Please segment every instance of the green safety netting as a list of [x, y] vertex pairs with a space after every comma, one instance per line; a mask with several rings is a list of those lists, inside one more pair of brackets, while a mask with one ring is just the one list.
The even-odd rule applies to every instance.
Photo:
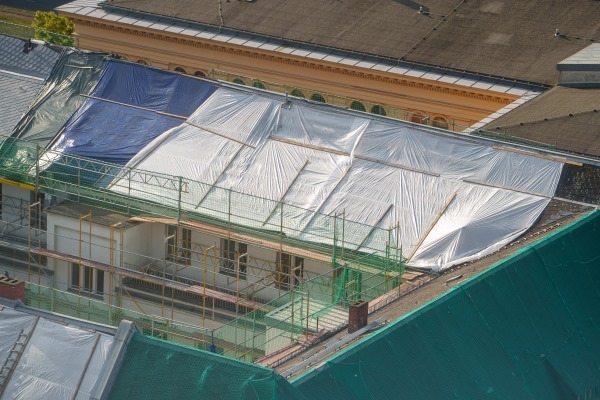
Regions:
[[116, 379], [108, 398], [112, 400], [195, 399], [249, 400], [254, 399], [304, 399], [287, 381], [272, 370], [191, 348], [174, 344], [135, 333], [127, 346], [124, 358]]
[[328, 361], [321, 367], [297, 379], [293, 384], [305, 396], [312, 399], [520, 399], [591, 399], [600, 397], [600, 245], [600, 212], [595, 212], [572, 225], [519, 252], [515, 255], [409, 315], [398, 320], [381, 331]]

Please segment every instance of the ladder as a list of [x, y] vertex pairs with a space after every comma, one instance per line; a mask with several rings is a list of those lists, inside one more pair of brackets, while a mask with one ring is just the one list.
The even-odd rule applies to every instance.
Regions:
[[11, 377], [20, 359], [39, 320], [38, 316], [30, 332], [27, 332], [22, 328], [18, 337], [10, 351], [6, 359], [0, 368], [0, 397], [2, 397], [3, 393], [6, 388]]

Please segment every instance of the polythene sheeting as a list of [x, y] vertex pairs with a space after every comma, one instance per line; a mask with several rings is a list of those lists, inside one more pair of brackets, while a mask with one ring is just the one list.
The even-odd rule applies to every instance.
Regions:
[[64, 52], [31, 107], [14, 129], [12, 136], [20, 138], [38, 144], [43, 148], [51, 142], [66, 122], [85, 100], [83, 96], [89, 94], [95, 86], [102, 70], [105, 54], [91, 53], [69, 49]]
[[[99, 334], [90, 332], [49, 321], [44, 319], [40, 319], [33, 333], [5, 390], [5, 396], [10, 393], [11, 398], [58, 400], [74, 398], [75, 392], [83, 374], [92, 373], [100, 369], [106, 358], [106, 353], [97, 357], [93, 356], [97, 340]], [[89, 386], [89, 379], [86, 385], [80, 387], [79, 391], [85, 391]], [[102, 342], [98, 341], [99, 346], [101, 342], [106, 346], [106, 340], [113, 341], [108, 336]], [[89, 398], [90, 393], [86, 392], [81, 398]], [[107, 346], [100, 347], [107, 350]], [[86, 364], [90, 363], [86, 371]]]
[[467, 140], [461, 140], [438, 133], [428, 132], [424, 129], [415, 129], [413, 125], [372, 121], [356, 148], [355, 156], [392, 164], [457, 180], [469, 180], [546, 196], [552, 196], [556, 188], [562, 167], [562, 163], [550, 160], [502, 150]]
[[93, 96], [117, 102], [145, 108], [185, 117], [190, 115], [216, 90], [216, 86], [209, 82], [191, 77], [136, 64], [127, 63], [113, 60], [108, 62], [103, 71], [102, 76], [95, 88]]
[[[557, 185], [562, 166], [559, 162], [497, 149], [398, 121], [380, 122], [297, 102], [277, 102], [266, 96], [230, 89], [218, 89], [186, 123], [157, 139], [130, 162], [128, 166], [182, 177], [192, 185], [182, 195], [182, 208], [222, 217], [227, 214], [227, 203], [232, 202], [232, 222], [257, 228], [273, 228], [281, 218], [276, 209], [279, 201], [299, 208], [284, 210], [284, 230], [289, 237], [332, 244], [332, 227], [314, 213], [344, 214], [347, 221], [355, 224], [345, 232], [344, 246], [365, 251], [384, 250], [389, 236], [375, 234], [371, 227], [397, 227], [392, 233], [394, 242], [403, 247], [405, 255], [415, 253], [410, 265], [437, 270], [491, 252], [521, 234], [532, 225], [549, 201]], [[115, 185], [113, 189], [164, 202], [144, 181], [125, 185]], [[230, 200], [227, 192], [219, 188], [235, 190]], [[194, 181], [207, 183], [194, 186]]]
[[27, 335], [33, 327], [36, 318], [30, 315], [18, 312], [6, 307], [0, 310], [0, 365], [4, 365], [5, 361], [8, 357], [15, 344], [19, 339], [21, 329]]
[[591, 215], [521, 252], [416, 311], [390, 324], [292, 383], [302, 394], [311, 399], [497, 399], [539, 399], [551, 400], [594, 398], [600, 389], [600, 265], [600, 248], [597, 243], [600, 232], [600, 211]]
[[243, 92], [222, 88], [217, 91], [189, 118], [188, 122], [206, 130], [239, 142], [255, 147], [264, 142], [268, 137], [276, 119], [281, 101], [249, 92]]
[[110, 163], [125, 164], [157, 136], [181, 123], [181, 119], [149, 111], [94, 99], [87, 99], [66, 125], [64, 130], [57, 138], [51, 149], [58, 153], [72, 154], [92, 158]]

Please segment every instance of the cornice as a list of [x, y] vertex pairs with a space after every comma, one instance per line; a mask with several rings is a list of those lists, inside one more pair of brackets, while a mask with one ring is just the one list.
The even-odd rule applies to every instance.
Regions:
[[332, 63], [309, 61], [291, 56], [290, 57], [277, 53], [270, 54], [263, 52], [249, 50], [237, 45], [218, 44], [207, 40], [184, 38], [175, 33], [171, 34], [161, 31], [160, 33], [147, 30], [135, 29], [118, 23], [114, 24], [76, 17], [72, 17], [75, 24], [119, 33], [188, 46], [210, 51], [226, 53], [232, 55], [256, 59], [299, 67], [311, 69], [363, 79], [445, 94], [507, 105], [518, 97], [486, 94], [474, 92], [457, 85], [448, 84], [448, 86], [436, 85], [420, 78], [396, 77], [389, 75], [378, 74], [357, 69], [340, 67]]

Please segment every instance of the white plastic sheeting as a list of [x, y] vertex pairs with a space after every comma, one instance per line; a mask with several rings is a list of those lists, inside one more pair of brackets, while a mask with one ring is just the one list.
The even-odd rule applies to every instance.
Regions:
[[[279, 201], [308, 211], [287, 211], [285, 232], [288, 236], [331, 244], [330, 235], [320, 222], [319, 213], [331, 214], [344, 212], [346, 220], [358, 223], [346, 232], [345, 246], [365, 251], [384, 250], [388, 238], [374, 233], [370, 226], [385, 228], [399, 226], [393, 231], [394, 239], [404, 250], [405, 255], [414, 254], [408, 265], [437, 270], [490, 253], [517, 237], [533, 224], [553, 196], [562, 170], [562, 163], [538, 157], [494, 148], [467, 138], [459, 138], [443, 132], [398, 121], [371, 119], [352, 113], [297, 101], [285, 103], [279, 99], [243, 91], [220, 88], [183, 124], [166, 132], [141, 151], [127, 166], [144, 170], [182, 177], [190, 189], [182, 194], [182, 207], [222, 218], [226, 215], [228, 200], [245, 209], [251, 218], [234, 218], [233, 222], [263, 228], [270, 219], [280, 220], [274, 209]], [[121, 183], [113, 182], [112, 190], [176, 206], [177, 197], [154, 194], [152, 188], [143, 182]], [[234, 193], [239, 199], [229, 200], [219, 187], [262, 198], [249, 199]]]
[[[34, 330], [30, 334], [29, 340], [5, 390], [2, 399], [52, 400], [73, 399], [89, 399], [91, 389], [106, 358], [113, 339], [109, 336], [84, 330], [50, 321], [40, 317]], [[0, 319], [0, 327], [7, 327], [9, 320]], [[13, 331], [19, 332], [18, 327], [8, 327]], [[33, 326], [33, 322], [29, 321], [28, 326]], [[10, 311], [16, 315], [21, 313]], [[3, 311], [0, 316], [5, 316]]]

